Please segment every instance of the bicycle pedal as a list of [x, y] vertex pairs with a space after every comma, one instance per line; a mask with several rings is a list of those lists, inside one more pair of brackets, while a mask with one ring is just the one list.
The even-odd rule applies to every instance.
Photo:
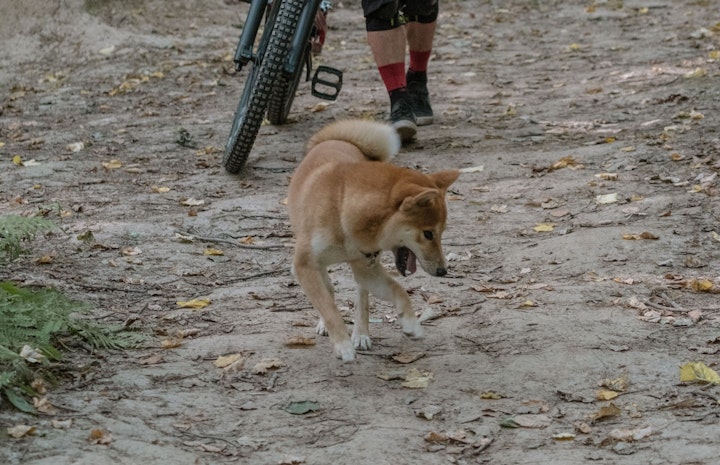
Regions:
[[342, 82], [343, 72], [337, 69], [331, 67], [320, 65], [316, 70], [312, 79], [311, 90], [313, 96], [323, 99], [332, 101], [336, 100], [342, 87]]

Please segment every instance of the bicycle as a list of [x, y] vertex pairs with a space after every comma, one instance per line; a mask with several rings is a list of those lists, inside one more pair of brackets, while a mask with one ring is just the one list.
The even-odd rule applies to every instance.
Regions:
[[[332, 6], [329, 0], [243, 0], [250, 5], [234, 57], [235, 68], [238, 73], [249, 63], [250, 67], [240, 100], [234, 115], [232, 126], [223, 157], [223, 165], [228, 173], [235, 174], [242, 169], [250, 153], [266, 113], [270, 124], [279, 125], [286, 123], [304, 68], [306, 81], [310, 80], [312, 95], [327, 100], [336, 100], [342, 86], [342, 71], [328, 66], [318, 66], [311, 80], [312, 59], [312, 43], [325, 38], [320, 36], [323, 32], [315, 23], [321, 14], [323, 19]], [[264, 27], [260, 40], [255, 40], [264, 18]]]

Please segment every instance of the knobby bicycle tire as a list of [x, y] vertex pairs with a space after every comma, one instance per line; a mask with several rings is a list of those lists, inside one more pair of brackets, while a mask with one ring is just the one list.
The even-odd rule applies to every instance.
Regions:
[[240, 172], [247, 160], [253, 146], [278, 79], [281, 75], [285, 60], [288, 54], [290, 45], [304, 2], [303, 0], [283, 0], [274, 23], [267, 49], [255, 75], [255, 65], [251, 71], [241, 99], [234, 116], [233, 124], [224, 155], [223, 164], [226, 170], [232, 174]]
[[268, 105], [267, 114], [269, 122], [274, 125], [281, 125], [286, 123], [296, 94], [297, 87], [305, 69], [306, 57], [310, 50], [309, 41], [305, 46], [303, 52], [300, 56], [301, 60], [292, 76], [289, 76], [283, 73], [277, 79]]

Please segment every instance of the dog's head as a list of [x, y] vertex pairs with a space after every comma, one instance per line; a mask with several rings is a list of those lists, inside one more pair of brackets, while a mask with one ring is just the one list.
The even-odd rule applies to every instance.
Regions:
[[397, 200], [398, 210], [394, 216], [393, 227], [393, 250], [397, 269], [404, 276], [415, 272], [417, 260], [426, 272], [433, 276], [444, 276], [447, 272], [445, 259], [442, 249], [441, 238], [446, 226], [447, 212], [445, 197], [447, 189], [459, 176], [457, 169], [435, 173], [427, 176], [431, 182], [426, 185], [410, 184], [398, 189], [399, 198]]

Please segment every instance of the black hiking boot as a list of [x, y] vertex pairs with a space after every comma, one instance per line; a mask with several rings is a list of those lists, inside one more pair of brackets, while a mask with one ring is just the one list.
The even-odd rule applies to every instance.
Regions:
[[391, 92], [391, 112], [390, 119], [393, 126], [399, 135], [403, 143], [410, 141], [415, 135], [417, 131], [417, 126], [416, 119], [410, 104], [407, 91], [404, 89]]
[[433, 111], [430, 104], [429, 95], [427, 88], [427, 77], [425, 73], [420, 73], [408, 71], [406, 78], [410, 106], [416, 118], [416, 125], [421, 126], [432, 124], [434, 119], [433, 115]]

